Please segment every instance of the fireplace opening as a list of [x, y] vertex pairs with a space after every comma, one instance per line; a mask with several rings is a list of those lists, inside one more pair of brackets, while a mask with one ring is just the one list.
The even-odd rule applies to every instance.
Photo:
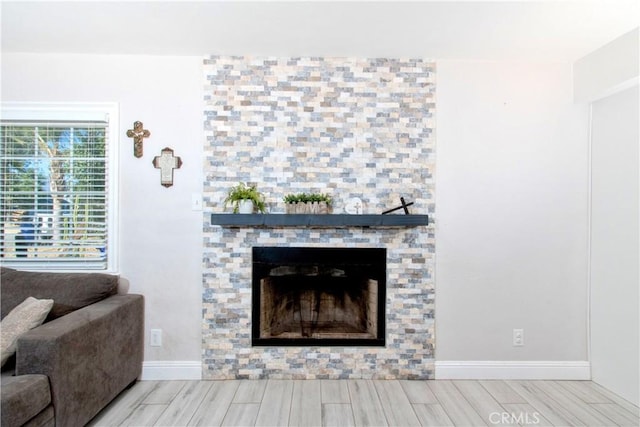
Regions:
[[386, 260], [386, 248], [306, 248], [254, 247], [252, 265], [252, 346], [281, 345], [295, 346], [302, 345], [330, 346], [334, 345], [361, 346], [385, 346]]

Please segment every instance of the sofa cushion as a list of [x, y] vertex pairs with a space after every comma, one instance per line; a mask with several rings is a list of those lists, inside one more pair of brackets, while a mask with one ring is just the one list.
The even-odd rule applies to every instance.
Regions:
[[30, 296], [40, 299], [54, 299], [53, 307], [46, 320], [51, 320], [116, 294], [118, 283], [118, 277], [113, 275], [98, 273], [67, 273], [33, 272], [22, 271], [0, 267], [0, 284], [1, 318], [5, 317], [13, 308]]
[[21, 427], [55, 427], [54, 409], [52, 405], [49, 405], [45, 410], [41, 411], [38, 415], [27, 422]]
[[29, 297], [13, 309], [0, 323], [0, 341], [1, 365], [4, 365], [11, 355], [16, 352], [16, 343], [19, 337], [26, 332], [40, 325], [45, 320], [53, 305], [53, 299], [41, 300], [31, 297]]
[[46, 375], [36, 374], [32, 375], [8, 376], [2, 375], [1, 400], [1, 426], [20, 426], [26, 423], [51, 404], [51, 396], [49, 382]]

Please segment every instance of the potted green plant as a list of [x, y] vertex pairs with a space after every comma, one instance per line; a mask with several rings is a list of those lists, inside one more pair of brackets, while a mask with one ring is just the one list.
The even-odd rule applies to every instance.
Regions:
[[234, 213], [252, 213], [256, 210], [265, 214], [266, 208], [264, 197], [257, 189], [256, 185], [249, 185], [244, 183], [240, 183], [229, 190], [224, 202], [225, 207], [231, 204]]
[[332, 201], [331, 197], [327, 194], [323, 193], [299, 193], [297, 194], [289, 194], [285, 195], [284, 200], [287, 213], [310, 214], [328, 214]]

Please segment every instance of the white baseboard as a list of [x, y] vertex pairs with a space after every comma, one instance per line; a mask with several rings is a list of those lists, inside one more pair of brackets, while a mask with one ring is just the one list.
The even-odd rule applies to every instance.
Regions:
[[591, 380], [590, 363], [586, 361], [435, 361], [435, 379], [492, 379], [535, 380]]
[[143, 366], [141, 380], [200, 380], [202, 377], [202, 366], [201, 361], [144, 361]]
[[[435, 379], [481, 379], [546, 380], [591, 380], [590, 363], [586, 361], [435, 361]], [[202, 376], [202, 366], [200, 361], [144, 361], [141, 380], [200, 380]]]

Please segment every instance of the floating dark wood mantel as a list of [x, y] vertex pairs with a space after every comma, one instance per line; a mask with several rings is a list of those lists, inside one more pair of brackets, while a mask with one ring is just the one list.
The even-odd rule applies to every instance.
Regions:
[[330, 228], [359, 227], [406, 227], [425, 226], [429, 224], [428, 215], [359, 215], [337, 214], [221, 214], [211, 214], [211, 224], [226, 227], [307, 227]]

